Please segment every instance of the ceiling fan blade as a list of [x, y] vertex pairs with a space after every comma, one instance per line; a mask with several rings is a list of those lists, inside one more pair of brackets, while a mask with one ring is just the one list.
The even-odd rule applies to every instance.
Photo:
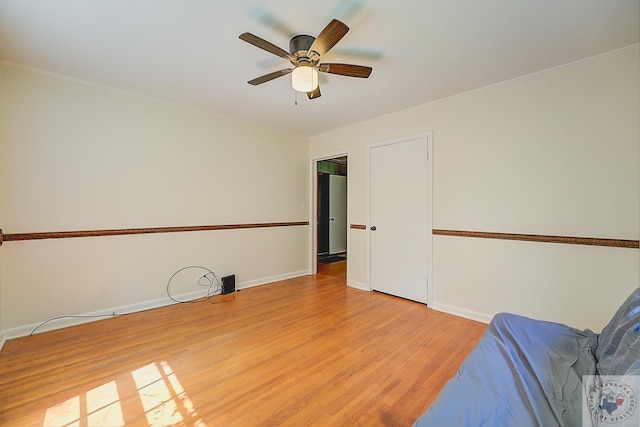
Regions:
[[283, 58], [289, 61], [295, 61], [295, 58], [288, 52], [261, 38], [250, 33], [243, 33], [238, 37], [242, 40], [259, 48]]
[[308, 92], [307, 93], [309, 100], [318, 98], [321, 96], [320, 89], [318, 86], [314, 91]]
[[334, 18], [321, 32], [309, 48], [307, 56], [311, 59], [316, 59], [320, 56], [324, 55], [327, 52], [339, 41], [340, 41], [349, 30], [349, 26]]
[[329, 73], [346, 76], [353, 77], [364, 78], [368, 78], [372, 72], [372, 68], [367, 66], [354, 65], [350, 64], [327, 63], [323, 63], [318, 66], [319, 71]]
[[290, 69], [284, 69], [278, 71], [267, 74], [249, 81], [247, 82], [250, 84], [254, 85], [258, 85], [272, 80], [290, 73], [294, 70]]

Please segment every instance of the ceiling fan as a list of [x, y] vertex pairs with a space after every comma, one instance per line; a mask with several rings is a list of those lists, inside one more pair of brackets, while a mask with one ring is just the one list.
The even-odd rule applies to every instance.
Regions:
[[249, 84], [258, 85], [288, 74], [292, 73], [292, 86], [297, 91], [307, 93], [309, 99], [314, 99], [321, 96], [318, 84], [318, 73], [320, 72], [360, 78], [368, 78], [372, 71], [371, 67], [358, 65], [334, 63], [320, 63], [321, 56], [327, 53], [336, 43], [340, 41], [349, 30], [349, 26], [334, 18], [321, 32], [317, 38], [307, 35], [296, 35], [290, 39], [288, 52], [261, 38], [250, 33], [243, 33], [238, 37], [244, 41], [278, 56], [290, 62], [294, 68], [287, 68], [267, 74], [249, 81]]

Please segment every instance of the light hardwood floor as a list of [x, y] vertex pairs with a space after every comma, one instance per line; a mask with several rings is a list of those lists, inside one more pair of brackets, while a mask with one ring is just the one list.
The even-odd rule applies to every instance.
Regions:
[[288, 280], [236, 292], [234, 301], [212, 304], [207, 301], [171, 306], [8, 341], [0, 353], [0, 426], [77, 425], [81, 426], [146, 425], [224, 426], [317, 425], [410, 426], [435, 397], [485, 331], [486, 325], [430, 310], [427, 306], [376, 292], [362, 291], [345, 286], [345, 261], [320, 267], [320, 274]]

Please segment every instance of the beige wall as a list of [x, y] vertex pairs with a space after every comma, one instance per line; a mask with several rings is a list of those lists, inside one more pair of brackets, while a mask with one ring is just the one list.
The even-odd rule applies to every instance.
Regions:
[[[367, 223], [367, 145], [433, 130], [433, 228], [631, 239], [640, 239], [640, 57], [637, 47], [422, 106], [309, 139], [309, 146], [299, 137], [120, 92], [0, 66], [0, 225], [5, 233], [300, 220], [308, 219], [308, 159], [338, 152], [349, 152], [350, 223]], [[166, 283], [171, 274], [189, 264], [205, 265], [220, 275], [236, 273], [241, 287], [307, 273], [308, 227], [283, 228], [20, 242], [6, 242], [0, 249], [0, 329], [7, 335], [23, 333], [30, 327], [53, 316], [103, 312], [115, 308], [134, 310], [166, 302]], [[625, 296], [640, 283], [640, 255], [638, 250], [472, 239], [437, 236], [433, 238], [433, 308], [485, 320], [498, 311], [509, 311], [599, 330]], [[367, 231], [349, 230], [349, 284], [367, 288]]]
[[[105, 88], [82, 84], [0, 65], [0, 226], [5, 234], [54, 231], [296, 221], [306, 221], [308, 149], [304, 138]], [[194, 264], [209, 267], [219, 276], [235, 272], [240, 287], [308, 273], [308, 259], [302, 249], [307, 248], [308, 228], [304, 226], [281, 228], [19, 242], [5, 242], [0, 249], [0, 327], [6, 331], [41, 322], [55, 316], [91, 313], [117, 308], [136, 308], [165, 301], [167, 279], [180, 268]]]
[[[309, 148], [311, 158], [338, 151], [349, 151], [350, 223], [366, 223], [368, 205], [366, 176], [368, 144], [433, 130], [433, 228], [444, 229], [625, 239], [640, 239], [640, 59], [638, 46], [418, 107], [311, 138]], [[624, 298], [640, 283], [640, 257], [637, 250], [433, 236], [433, 307], [485, 321], [501, 310], [600, 330]], [[366, 250], [368, 242], [366, 231], [350, 229], [349, 282], [357, 287], [368, 287]]]

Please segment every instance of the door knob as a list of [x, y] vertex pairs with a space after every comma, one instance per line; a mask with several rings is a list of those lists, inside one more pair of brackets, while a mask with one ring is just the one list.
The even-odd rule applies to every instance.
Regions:
[[377, 227], [376, 229], [376, 226], [373, 226], [369, 229], [372, 231], [376, 231]]
[[330, 221], [335, 221], [335, 218], [330, 218]]

